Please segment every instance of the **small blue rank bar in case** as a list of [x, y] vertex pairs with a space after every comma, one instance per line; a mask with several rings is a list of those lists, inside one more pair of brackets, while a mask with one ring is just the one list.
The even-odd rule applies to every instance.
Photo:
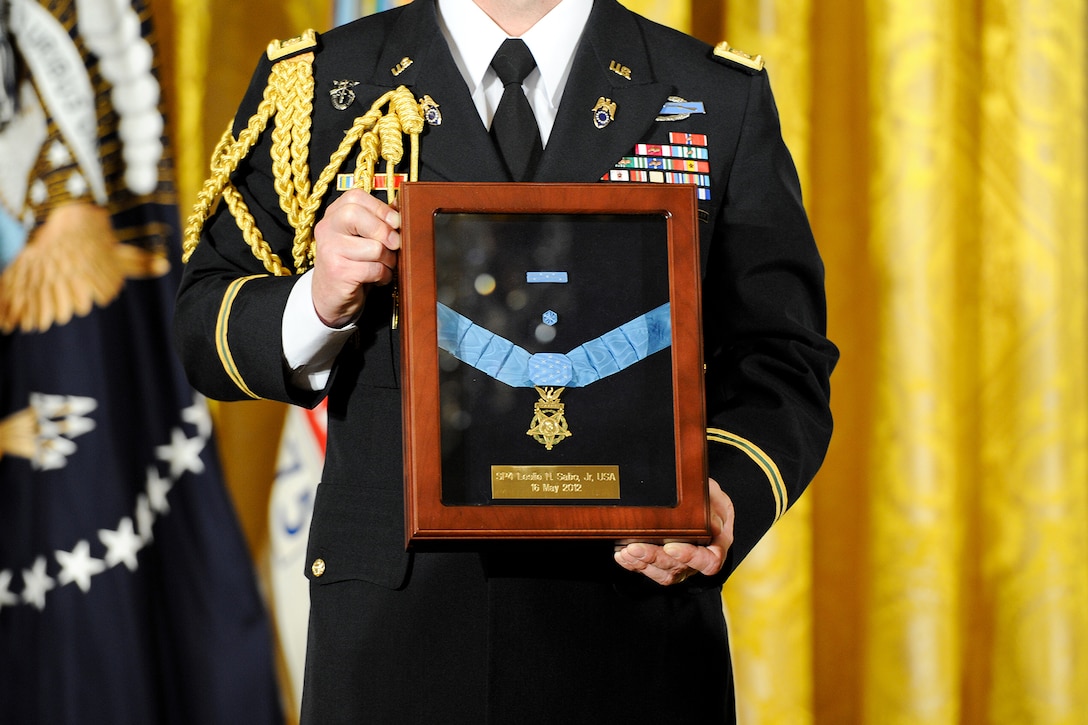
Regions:
[[557, 271], [540, 271], [536, 272], [526, 272], [526, 283], [532, 284], [537, 283], [553, 283], [566, 284], [568, 280], [567, 272]]

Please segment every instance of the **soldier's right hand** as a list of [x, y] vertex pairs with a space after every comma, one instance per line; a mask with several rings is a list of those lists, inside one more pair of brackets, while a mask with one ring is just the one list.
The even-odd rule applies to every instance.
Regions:
[[400, 215], [395, 209], [360, 189], [353, 189], [346, 192], [329, 206], [324, 216], [314, 227], [315, 257], [312, 290], [314, 309], [321, 320], [328, 326], [337, 328], [349, 323], [358, 316], [365, 301], [366, 292], [371, 286], [388, 284], [392, 280], [400, 244]]

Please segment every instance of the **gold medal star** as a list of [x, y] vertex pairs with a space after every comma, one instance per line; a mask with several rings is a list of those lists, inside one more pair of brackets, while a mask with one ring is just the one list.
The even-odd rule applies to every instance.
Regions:
[[535, 412], [529, 429], [526, 433], [550, 450], [558, 443], [571, 436], [564, 414], [565, 404], [558, 401], [565, 388], [547, 388], [535, 387], [541, 399], [534, 406]]

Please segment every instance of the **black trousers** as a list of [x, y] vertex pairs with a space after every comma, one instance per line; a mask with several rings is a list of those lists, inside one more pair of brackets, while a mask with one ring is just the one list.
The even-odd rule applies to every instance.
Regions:
[[[303, 725], [346, 723], [477, 725], [544, 725], [572, 723], [629, 725], [675, 723], [735, 723], [730, 662], [719, 589], [685, 585], [668, 589], [623, 571], [609, 559], [581, 569], [562, 552], [535, 566], [514, 548], [497, 557], [475, 552], [415, 554], [407, 587], [395, 591], [357, 580], [311, 586], [311, 612], [302, 715]], [[538, 550], [524, 552], [530, 560]]]

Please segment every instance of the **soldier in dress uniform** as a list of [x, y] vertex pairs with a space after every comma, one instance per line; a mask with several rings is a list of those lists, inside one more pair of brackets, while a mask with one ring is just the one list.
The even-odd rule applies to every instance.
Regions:
[[[829, 380], [838, 352], [825, 336], [824, 276], [762, 62], [724, 44], [714, 47], [644, 19], [611, 0], [419, 0], [330, 31], [271, 44], [212, 163], [213, 172], [193, 217], [175, 327], [178, 347], [195, 387], [216, 399], [269, 398], [309, 407], [328, 397], [328, 450], [308, 547], [311, 612], [302, 713], [304, 722], [584, 723], [729, 723], [735, 720], [729, 650], [720, 597], [721, 583], [805, 489], [821, 463], [830, 437]], [[506, 181], [689, 184], [697, 189], [703, 300], [709, 486], [714, 538], [709, 544], [463, 543], [406, 552], [404, 544], [400, 340], [395, 311], [400, 215], [388, 202], [404, 178], [458, 182]], [[537, 129], [510, 133], [502, 98], [512, 82]], [[496, 51], [508, 66], [529, 65], [526, 77], [504, 83]], [[504, 152], [509, 136], [531, 141], [526, 152]], [[411, 139], [399, 148], [389, 126]]]

